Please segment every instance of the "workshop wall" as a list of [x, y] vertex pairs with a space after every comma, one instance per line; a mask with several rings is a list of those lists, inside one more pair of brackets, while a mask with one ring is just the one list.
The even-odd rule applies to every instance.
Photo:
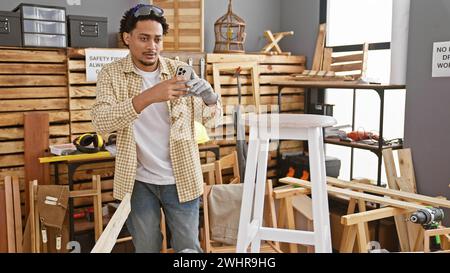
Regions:
[[[70, 0], [31, 0], [27, 1], [21, 0], [2, 0], [0, 3], [0, 10], [4, 10], [8, 11], [13, 9], [21, 3], [25, 3], [60, 6], [66, 7], [68, 14], [92, 16], [108, 17], [109, 47], [116, 47], [117, 41], [117, 33], [119, 29], [119, 24], [124, 11], [133, 5], [140, 3], [149, 3], [149, 1], [139, 0], [96, 0], [94, 1], [80, 0], [81, 5], [70, 5], [67, 3], [74, 3], [78, 1]], [[269, 29], [275, 32], [280, 31], [280, 5], [279, 1], [267, 0], [247, 0], [243, 1], [233, 1], [233, 9], [237, 15], [241, 16], [247, 22], [247, 38], [245, 46], [247, 51], [259, 51], [265, 44], [264, 31]], [[214, 23], [218, 18], [226, 13], [228, 0], [205, 0], [205, 14], [204, 18], [205, 30], [205, 52], [212, 52], [215, 40], [214, 35]]]
[[[450, 41], [450, 33], [448, 29], [450, 22], [448, 15], [450, 8], [450, 1], [433, 1], [411, 0], [411, 6], [409, 43], [408, 52], [406, 106], [405, 137], [406, 147], [412, 147], [417, 186], [420, 193], [432, 196], [443, 195], [450, 199], [450, 170], [448, 166], [450, 161], [450, 147], [448, 143], [450, 132], [450, 109], [449, 105], [450, 99], [450, 78], [431, 78], [433, 42]], [[450, 217], [446, 217], [447, 225], [450, 224]], [[450, 211], [446, 211], [448, 216]]]
[[[280, 31], [280, 2], [272, 0], [235, 0], [233, 3], [233, 9], [234, 13], [241, 17], [246, 23], [246, 35], [245, 50], [248, 52], [258, 51], [262, 49], [266, 43], [266, 41], [263, 34], [265, 30], [272, 30], [272, 32], [276, 32]], [[205, 0], [205, 52], [212, 52], [214, 47], [215, 40], [214, 35], [214, 24], [216, 20], [227, 12], [228, 0]]]
[[287, 0], [281, 0], [281, 31], [294, 31], [294, 36], [286, 38], [279, 43], [284, 51], [292, 52], [295, 55], [305, 55], [307, 59], [307, 67], [310, 68], [314, 53], [319, 25], [319, 15], [320, 1], [309, 1]]

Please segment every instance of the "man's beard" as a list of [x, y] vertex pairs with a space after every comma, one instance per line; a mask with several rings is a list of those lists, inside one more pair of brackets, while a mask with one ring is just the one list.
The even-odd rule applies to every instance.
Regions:
[[158, 62], [156, 61], [152, 62], [148, 62], [140, 60], [139, 61], [140, 63], [145, 66], [153, 66]]

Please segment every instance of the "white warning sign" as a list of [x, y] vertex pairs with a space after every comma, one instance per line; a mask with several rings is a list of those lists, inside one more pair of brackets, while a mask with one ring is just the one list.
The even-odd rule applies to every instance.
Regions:
[[432, 66], [433, 64], [432, 71], [432, 77], [450, 77], [450, 41], [446, 42], [437, 42], [433, 44], [433, 57]]

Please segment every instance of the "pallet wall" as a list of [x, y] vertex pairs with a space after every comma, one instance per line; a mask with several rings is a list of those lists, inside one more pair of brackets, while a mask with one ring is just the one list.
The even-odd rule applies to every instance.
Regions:
[[32, 49], [0, 47], [0, 184], [2, 184], [6, 175], [18, 176], [21, 182], [22, 200], [25, 200], [24, 191], [24, 121], [23, 114], [30, 112], [44, 112], [49, 113], [50, 125], [50, 143], [54, 144], [68, 142], [70, 133], [67, 79], [67, 60], [65, 50], [48, 49]]
[[154, 0], [150, 2], [164, 9], [166, 19], [170, 27], [168, 35], [164, 37], [164, 46], [165, 50], [174, 51], [185, 51], [204, 52], [204, 21], [203, 17], [204, 9], [204, 0]]

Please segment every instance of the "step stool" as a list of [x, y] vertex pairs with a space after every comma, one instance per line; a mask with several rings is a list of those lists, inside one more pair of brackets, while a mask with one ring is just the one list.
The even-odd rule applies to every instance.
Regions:
[[[249, 143], [244, 183], [236, 252], [245, 253], [251, 243], [251, 252], [258, 254], [262, 240], [309, 245], [313, 245], [317, 253], [332, 253], [328, 201], [326, 185], [325, 159], [322, 128], [336, 125], [336, 120], [330, 116], [295, 114], [262, 114], [258, 115], [252, 113], [245, 117], [245, 122], [250, 128]], [[308, 140], [310, 163], [310, 172], [312, 187], [313, 217], [314, 231], [305, 231], [263, 227], [262, 226], [264, 204], [265, 186], [270, 139], [277, 140]]]

